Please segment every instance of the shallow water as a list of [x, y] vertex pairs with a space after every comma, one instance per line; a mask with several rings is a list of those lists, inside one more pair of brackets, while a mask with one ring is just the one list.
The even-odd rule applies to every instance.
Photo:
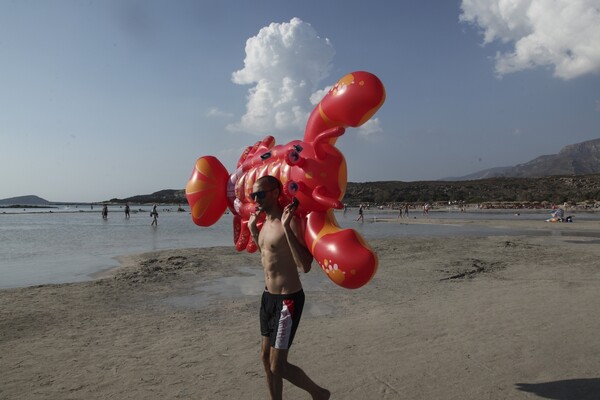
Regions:
[[192, 223], [188, 212], [176, 212], [176, 207], [159, 207], [158, 227], [151, 227], [150, 208], [146, 206], [147, 211], [131, 214], [131, 219], [125, 219], [122, 211], [109, 211], [108, 220], [103, 220], [99, 212], [10, 213], [0, 215], [0, 288], [28, 286], [41, 284], [71, 282], [89, 280], [91, 275], [102, 270], [118, 266], [117, 256], [164, 249], [232, 245], [231, 218], [224, 217], [214, 226], [201, 229]]
[[[246, 266], [237, 268], [239, 275], [219, 278], [208, 281], [199, 281], [193, 294], [182, 296], [173, 296], [162, 301], [165, 303], [180, 308], [206, 309], [216, 304], [224, 298], [233, 299], [242, 299], [246, 298], [255, 300], [264, 292], [264, 273], [260, 267], [250, 267]], [[331, 283], [324, 273], [317, 271], [315, 273], [299, 274], [306, 291], [325, 291]], [[312, 316], [329, 315], [334, 313], [335, 309], [332, 305], [307, 302], [305, 306], [304, 313]]]
[[[72, 282], [90, 280], [93, 275], [102, 270], [118, 266], [117, 256], [132, 254], [156, 250], [197, 247], [232, 246], [232, 215], [224, 215], [214, 226], [201, 228], [192, 223], [189, 212], [176, 212], [177, 206], [159, 206], [158, 227], [150, 227], [150, 206], [132, 205], [131, 219], [125, 219], [122, 208], [115, 206], [110, 207], [107, 221], [101, 218], [99, 207], [60, 207], [52, 209], [1, 209], [0, 214], [0, 288], [18, 287], [52, 283]], [[335, 213], [340, 226], [356, 229], [365, 239], [413, 236], [484, 235], [517, 235], [521, 234], [550, 235], [561, 233], [549, 227], [545, 230], [512, 230], [468, 225], [462, 226], [456, 225], [410, 224], [381, 222], [382, 218], [396, 218], [396, 212], [366, 210], [364, 223], [356, 222], [356, 210], [350, 209], [346, 215], [341, 212]], [[521, 212], [520, 216], [513, 212], [456, 212], [438, 211], [430, 213], [431, 218], [464, 219], [477, 219], [530, 220], [534, 223], [540, 223], [549, 217], [549, 212]], [[600, 214], [579, 213], [574, 220], [600, 220]], [[418, 220], [424, 218], [420, 213], [413, 212], [410, 217]], [[585, 236], [594, 236], [588, 232]], [[569, 233], [575, 236], [578, 232]]]

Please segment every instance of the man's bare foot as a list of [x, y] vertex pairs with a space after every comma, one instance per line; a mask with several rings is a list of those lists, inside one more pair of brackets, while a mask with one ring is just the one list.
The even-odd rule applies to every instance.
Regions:
[[327, 400], [329, 399], [331, 394], [329, 390], [322, 388], [321, 388], [317, 394], [313, 396], [313, 400]]

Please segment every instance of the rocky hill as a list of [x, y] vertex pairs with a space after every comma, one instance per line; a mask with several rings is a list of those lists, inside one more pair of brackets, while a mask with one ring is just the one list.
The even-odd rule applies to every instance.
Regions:
[[3, 199], [0, 199], [0, 205], [4, 205], [7, 206], [12, 205], [27, 206], [25, 205], [32, 206], [49, 205], [53, 203], [34, 195], [25, 195], [27, 196], [22, 196]]
[[494, 202], [547, 202], [558, 204], [565, 202], [586, 202], [594, 203], [600, 201], [600, 174], [578, 176], [556, 176], [537, 178], [493, 178], [465, 181], [453, 181], [385, 182], [348, 183], [344, 202], [352, 205], [367, 202], [378, 204], [393, 202], [461, 202], [471, 203]]
[[600, 173], [600, 138], [566, 146], [557, 154], [540, 156], [526, 163], [510, 167], [501, 167], [484, 170], [461, 177], [448, 178], [444, 179], [452, 181], [461, 180], [473, 180], [497, 177], [536, 177], [570, 175], [583, 175]]
[[[588, 202], [592, 204], [600, 201], [600, 174], [577, 176], [556, 176], [537, 178], [493, 178], [465, 181], [421, 181], [413, 182], [391, 181], [357, 183], [349, 182], [343, 202], [354, 206], [361, 203], [384, 204], [390, 203], [457, 202], [475, 203], [504, 202], [547, 202], [555, 204], [561, 204], [565, 201], [575, 203]], [[153, 203], [187, 204], [184, 189], [180, 190], [164, 190], [147, 195], [134, 196], [124, 199], [111, 199], [112, 203], [119, 203], [129, 202], [134, 204]]]
[[168, 204], [187, 204], [187, 200], [185, 196], [185, 190], [183, 189], [173, 190], [175, 189], [165, 189], [151, 194], [139, 195], [133, 196], [128, 198], [122, 199], [113, 198], [108, 202], [115, 203], [123, 203], [128, 202], [134, 204], [159, 203]]

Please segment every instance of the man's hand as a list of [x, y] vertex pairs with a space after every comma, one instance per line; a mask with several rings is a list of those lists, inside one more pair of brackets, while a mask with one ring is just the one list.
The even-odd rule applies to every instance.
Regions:
[[291, 203], [284, 208], [282, 216], [282, 224], [284, 229], [286, 230], [290, 229], [292, 218], [293, 220], [294, 214], [294, 213], [297, 207], [297, 203]]
[[248, 226], [251, 234], [253, 238], [258, 235], [259, 231], [258, 233], [257, 223], [259, 219], [259, 217], [260, 211], [258, 210], [250, 214], [250, 217], [248, 221]]

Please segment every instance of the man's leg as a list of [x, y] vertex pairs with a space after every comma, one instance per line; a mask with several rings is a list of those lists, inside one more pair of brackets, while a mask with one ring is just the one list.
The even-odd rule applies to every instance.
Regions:
[[282, 398], [282, 378], [274, 375], [271, 370], [271, 347], [269, 337], [263, 336], [261, 346], [261, 357], [263, 365], [265, 370], [267, 382], [270, 398], [274, 400]]
[[[303, 370], [287, 361], [288, 350], [271, 348], [270, 351], [271, 367], [271, 371], [275, 377], [284, 378], [294, 385], [310, 393], [313, 399], [318, 400], [327, 400], [331, 396], [329, 391], [319, 386], [309, 378]], [[280, 399], [282, 397], [275, 397], [276, 399]], [[281, 390], [278, 395], [281, 396]], [[278, 382], [281, 384], [281, 380]], [[279, 389], [282, 389], [281, 385]]]

